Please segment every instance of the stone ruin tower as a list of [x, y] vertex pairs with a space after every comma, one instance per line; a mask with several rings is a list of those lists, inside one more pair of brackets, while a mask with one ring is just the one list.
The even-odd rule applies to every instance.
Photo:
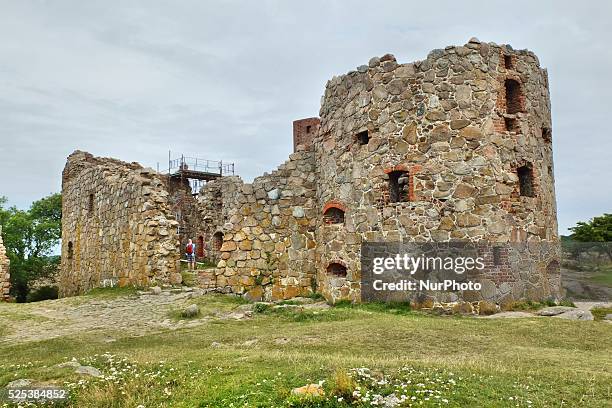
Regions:
[[[511, 243], [519, 248], [520, 258], [504, 259], [508, 253], [489, 254], [487, 272], [476, 278], [484, 285], [480, 293], [459, 293], [464, 300], [486, 299], [501, 302], [524, 298], [537, 299], [559, 296], [559, 254], [554, 183], [550, 103], [547, 74], [532, 52], [471, 39], [466, 45], [433, 50], [424, 61], [399, 65], [393, 55], [370, 59], [369, 64], [328, 82], [320, 111], [321, 123], [312, 147], [318, 167], [316, 196], [321, 212], [316, 227], [318, 285], [327, 297], [359, 299], [360, 245], [363, 241], [487, 241], [491, 243]], [[329, 222], [325, 215], [331, 208], [343, 223]], [[441, 300], [457, 300], [457, 294], [431, 294]]]
[[3, 244], [2, 233], [2, 229], [0, 226], [0, 301], [4, 300], [5, 301], [9, 300], [10, 281], [9, 264], [9, 260], [6, 254], [6, 250]]
[[177, 218], [216, 266], [199, 272], [200, 287], [239, 294], [253, 300], [285, 299], [320, 292], [330, 301], [361, 299], [361, 245], [365, 242], [485, 242], [492, 246], [484, 252], [487, 268], [471, 279], [482, 283], [482, 291], [421, 293], [417, 296], [444, 301], [484, 299], [501, 303], [522, 299], [556, 298], [560, 295], [559, 250], [554, 186], [550, 105], [547, 75], [532, 52], [472, 39], [466, 44], [433, 51], [422, 61], [400, 64], [389, 53], [327, 83], [319, 116], [293, 122], [294, 153], [280, 167], [245, 184], [238, 176], [223, 176], [206, 183], [192, 201], [180, 197], [191, 197], [191, 191], [183, 191], [163, 175], [135, 164], [97, 158], [79, 151], [70, 156], [63, 176], [64, 211], [61, 294], [75, 294], [112, 277], [122, 284], [178, 283], [181, 279], [179, 265], [183, 242]]

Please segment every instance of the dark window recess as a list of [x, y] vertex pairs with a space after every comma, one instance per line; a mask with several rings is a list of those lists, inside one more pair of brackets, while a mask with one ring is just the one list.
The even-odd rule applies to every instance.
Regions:
[[74, 251], [73, 244], [72, 242], [68, 242], [68, 259], [71, 260], [73, 259], [74, 255]]
[[547, 266], [546, 270], [549, 275], [559, 274], [560, 272], [560, 263], [556, 260], [552, 260]]
[[549, 143], [552, 142], [552, 133], [551, 129], [547, 127], [543, 127], [541, 130], [542, 138], [545, 142]]
[[518, 132], [519, 128], [518, 129], [518, 124], [517, 119], [511, 118], [504, 118], [505, 126], [506, 130], [509, 132]]
[[554, 177], [552, 176], [554, 175], [552, 166], [548, 166], [548, 172], [550, 177]]
[[197, 242], [196, 248], [197, 252], [197, 257], [202, 258], [204, 257], [204, 238], [203, 236], [199, 236]]
[[357, 142], [361, 145], [367, 145], [369, 142], [370, 137], [367, 129], [356, 134], [356, 138]]
[[311, 125], [307, 125], [309, 126], [306, 126], [306, 133], [310, 133], [311, 131]]
[[504, 65], [506, 69], [513, 69], [512, 57], [509, 55], [504, 55]]
[[517, 113], [522, 111], [522, 92], [520, 84], [516, 80], [510, 79], [506, 79], [505, 82], [506, 104], [506, 110], [508, 114], [512, 114]]
[[327, 268], [327, 273], [330, 275], [341, 277], [346, 277], [347, 275], [347, 268], [343, 265], [339, 263], [330, 263]]
[[94, 208], [94, 194], [89, 194], [88, 201], [88, 212], [91, 213], [93, 212]]
[[526, 165], [518, 168], [517, 173], [519, 180], [519, 187], [521, 196], [534, 197], [533, 175], [533, 171], [531, 165]]
[[323, 215], [323, 219], [326, 224], [340, 224], [344, 223], [345, 218], [345, 214], [343, 210], [340, 209], [335, 207], [330, 207], [332, 208], [327, 209]]
[[223, 244], [223, 233], [221, 232], [216, 232], [213, 236], [212, 243], [213, 249], [217, 251], [219, 251], [221, 248]]
[[493, 247], [493, 263], [495, 266], [499, 266], [502, 265], [502, 247], [498, 246], [494, 246], [496, 247]]
[[389, 202], [394, 203], [400, 202], [404, 202], [409, 200], [409, 176], [408, 172], [404, 171], [393, 171], [388, 174], [389, 180]]

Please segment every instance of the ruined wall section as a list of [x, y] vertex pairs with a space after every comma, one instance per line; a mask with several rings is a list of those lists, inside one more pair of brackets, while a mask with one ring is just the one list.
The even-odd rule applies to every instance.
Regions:
[[167, 180], [153, 170], [144, 168], [136, 163], [127, 163], [112, 159], [94, 157], [88, 153], [77, 151], [69, 156], [63, 173], [62, 198], [62, 260], [59, 284], [61, 297], [80, 294], [92, 288], [111, 284], [144, 286], [154, 283], [181, 283], [181, 276], [178, 269], [179, 256], [177, 228], [178, 224], [174, 219], [168, 197]]
[[9, 294], [10, 288], [10, 276], [9, 265], [10, 267], [9, 259], [6, 253], [6, 250], [3, 244], [2, 233], [2, 229], [0, 226], [0, 301], [6, 301], [10, 298]]
[[198, 262], [207, 254], [206, 249], [206, 229], [204, 220], [202, 219], [198, 204], [198, 200], [194, 196], [188, 180], [175, 177], [168, 179], [167, 188], [169, 195], [169, 201], [172, 214], [178, 223], [177, 231], [179, 236], [181, 254], [183, 254], [190, 238], [196, 246], [196, 259]]
[[[533, 53], [472, 40], [466, 45], [431, 51], [426, 60], [400, 65], [391, 54], [375, 59], [356, 70], [328, 82], [320, 111], [321, 125], [314, 146], [319, 173], [317, 192], [319, 211], [316, 239], [318, 286], [328, 299], [359, 299], [360, 245], [362, 241], [443, 241], [456, 240], [501, 242], [558, 241], [552, 166], [550, 107], [547, 76]], [[467, 300], [483, 298], [499, 301], [528, 297], [532, 299], [558, 295], [558, 275], [546, 267], [554, 260], [554, 249], [543, 254], [536, 249], [523, 265], [526, 269], [504, 273], [497, 271], [480, 279], [485, 289], [480, 293], [459, 294]], [[330, 225], [322, 215], [331, 202], [345, 209], [344, 223]], [[517, 171], [522, 165], [532, 169], [532, 194], [523, 195]], [[400, 184], [398, 201], [391, 191], [391, 180]], [[506, 85], [508, 78], [518, 83], [518, 90]], [[346, 270], [330, 268], [333, 263], [345, 266]]]
[[238, 177], [226, 177], [209, 183], [201, 190], [200, 203], [203, 218], [210, 224], [208, 236], [221, 232], [222, 240], [218, 253], [219, 260], [217, 268], [200, 274], [202, 285], [244, 295], [250, 299], [286, 299], [312, 293], [315, 285], [314, 230], [316, 223], [315, 181], [316, 175], [312, 151], [302, 151], [291, 155], [290, 159], [273, 172], [257, 178], [250, 184], [243, 183]]

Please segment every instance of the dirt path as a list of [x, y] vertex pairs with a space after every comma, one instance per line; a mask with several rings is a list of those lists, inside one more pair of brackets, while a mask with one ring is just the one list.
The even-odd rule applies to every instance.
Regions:
[[111, 298], [102, 298], [78, 297], [25, 304], [0, 304], [0, 344], [43, 340], [87, 332], [104, 331], [104, 341], [112, 342], [116, 337], [139, 336], [166, 329], [175, 329], [200, 325], [214, 319], [233, 318], [237, 319], [246, 318], [245, 313], [235, 312], [223, 312], [206, 315], [200, 318], [189, 320], [173, 319], [170, 315], [172, 311], [181, 310], [193, 303], [195, 298], [201, 296], [202, 292], [184, 292], [174, 293], [165, 291], [158, 295], [148, 294], [130, 295]]

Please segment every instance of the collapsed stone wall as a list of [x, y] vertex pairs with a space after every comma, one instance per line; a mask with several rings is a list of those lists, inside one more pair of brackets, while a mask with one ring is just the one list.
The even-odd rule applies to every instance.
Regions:
[[[523, 261], [515, 263], [509, 271], [495, 266], [476, 278], [484, 284], [480, 293], [459, 293], [459, 297], [503, 301], [525, 298], [536, 299], [559, 296], [558, 242], [552, 157], [550, 106], [547, 75], [532, 52], [474, 40], [465, 45], [432, 51], [424, 61], [399, 65], [392, 55], [371, 59], [368, 64], [328, 82], [320, 111], [321, 123], [318, 136], [313, 141], [318, 172], [317, 199], [322, 212], [331, 205], [344, 211], [344, 222], [329, 224], [319, 215], [316, 232], [318, 286], [328, 299], [360, 299], [360, 244], [365, 241], [410, 241], [419, 242], [461, 240], [500, 243], [552, 242], [522, 254]], [[456, 300], [457, 294], [428, 293], [443, 301]]]
[[208, 183], [201, 191], [199, 199], [202, 216], [208, 227], [207, 236], [211, 238], [208, 245], [219, 260], [217, 268], [200, 273], [202, 286], [243, 294], [250, 299], [288, 299], [296, 296], [312, 294], [315, 289], [315, 240], [316, 210], [315, 191], [316, 174], [312, 152], [301, 151], [291, 155], [289, 160], [272, 173], [257, 178], [250, 184], [245, 183], [238, 177], [225, 177]]
[[80, 294], [92, 288], [107, 285], [135, 285], [144, 286], [154, 283], [181, 283], [179, 259], [177, 222], [172, 213], [168, 190], [168, 180], [151, 169], [146, 169], [136, 163], [127, 163], [112, 159], [95, 157], [85, 152], [77, 151], [69, 156], [63, 172], [62, 185], [62, 257], [59, 286], [61, 296]]
[[6, 253], [6, 250], [3, 243], [2, 234], [2, 229], [0, 226], [0, 300], [8, 301], [10, 297], [9, 293], [10, 289], [10, 276], [9, 265], [10, 267], [9, 259]]

